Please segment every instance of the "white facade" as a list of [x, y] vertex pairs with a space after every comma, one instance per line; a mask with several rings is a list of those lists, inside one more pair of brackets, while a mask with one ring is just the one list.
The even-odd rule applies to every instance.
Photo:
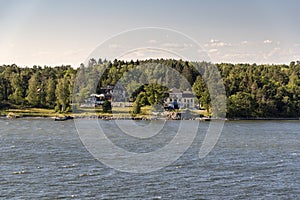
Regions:
[[192, 109], [196, 107], [195, 104], [196, 98], [192, 92], [190, 91], [181, 91], [178, 89], [176, 88], [174, 88], [169, 91], [169, 96], [166, 100], [165, 102], [167, 105], [172, 107], [173, 106], [177, 104], [178, 104], [179, 108], [187, 108]]

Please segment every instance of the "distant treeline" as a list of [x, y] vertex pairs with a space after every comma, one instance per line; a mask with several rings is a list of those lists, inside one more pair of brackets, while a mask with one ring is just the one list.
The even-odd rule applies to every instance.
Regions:
[[[181, 60], [167, 59], [162, 59], [138, 61], [124, 61], [116, 60], [112, 61], [91, 59], [86, 66], [82, 64], [79, 68], [75, 69], [70, 66], [44, 67], [37, 66], [22, 68], [15, 65], [6, 65], [0, 66], [0, 109], [5, 109], [11, 107], [25, 108], [30, 107], [52, 108], [59, 112], [65, 112], [70, 110], [70, 105], [75, 98], [77, 102], [82, 102], [92, 93], [100, 92], [102, 87], [109, 85], [115, 85], [122, 80], [125, 81], [127, 91], [139, 106], [160, 104], [165, 97], [167, 88], [174, 87], [183, 90], [191, 87], [202, 106], [210, 112], [211, 106], [211, 99], [207, 88], [208, 80], [214, 79], [209, 71], [215, 65], [219, 70], [224, 84], [227, 98], [227, 117], [233, 118], [238, 117], [248, 118], [267, 117], [300, 117], [300, 61], [292, 62], [288, 65], [278, 65], [234, 64], [223, 63], [214, 65], [206, 62], [199, 62], [195, 63]], [[166, 87], [160, 86], [161, 83], [168, 83]], [[140, 83], [149, 83], [142, 86]], [[146, 66], [149, 68], [141, 68], [141, 66]]]

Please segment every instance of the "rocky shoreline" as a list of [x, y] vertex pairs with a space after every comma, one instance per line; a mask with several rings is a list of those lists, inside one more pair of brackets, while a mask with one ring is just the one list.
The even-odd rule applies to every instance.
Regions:
[[78, 119], [86, 119], [93, 120], [91, 119], [106, 120], [192, 120], [207, 121], [216, 120], [237, 121], [242, 121], [259, 120], [263, 121], [264, 120], [300, 120], [300, 118], [295, 117], [291, 118], [222, 118], [224, 119], [205, 117], [186, 117], [178, 113], [173, 112], [168, 114], [164, 117], [133, 117], [135, 116], [129, 117], [116, 117], [112, 116], [92, 115], [70, 115], [50, 117], [41, 115], [34, 115], [36, 116], [28, 115], [17, 115], [9, 113], [6, 115], [4, 114], [0, 115], [0, 118], [5, 119], [52, 119], [56, 121], [62, 121]]

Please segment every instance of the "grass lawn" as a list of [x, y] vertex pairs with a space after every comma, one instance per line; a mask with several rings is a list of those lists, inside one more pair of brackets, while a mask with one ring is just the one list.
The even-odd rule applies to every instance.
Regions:
[[52, 109], [36, 108], [27, 108], [25, 109], [8, 109], [1, 112], [1, 114], [8, 115], [12, 115], [18, 117], [54, 117], [59, 115]]
[[[131, 112], [132, 107], [113, 107], [112, 109], [112, 113], [103, 113], [102, 109], [101, 107], [97, 108], [79, 108], [76, 112], [60, 113], [55, 112], [54, 109], [37, 108], [11, 109], [4, 110], [0, 111], [0, 114], [3, 115], [7, 116], [8, 115], [14, 117], [55, 117], [60, 116], [58, 117], [66, 116], [66, 115], [75, 117], [76, 116], [86, 117], [91, 116], [101, 116], [119, 118], [129, 118], [133, 117], [142, 118], [148, 118], [152, 116], [153, 116], [151, 112], [151, 106], [146, 106], [141, 108], [141, 112], [140, 114], [132, 115]], [[201, 114], [208, 117], [208, 113], [204, 110], [191, 110], [191, 112], [195, 115], [199, 115]]]

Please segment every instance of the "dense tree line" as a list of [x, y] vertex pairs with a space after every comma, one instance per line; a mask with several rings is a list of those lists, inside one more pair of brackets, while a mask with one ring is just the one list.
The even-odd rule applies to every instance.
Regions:
[[0, 108], [3, 109], [11, 107], [15, 107], [22, 108], [27, 107], [48, 108], [52, 108], [59, 112], [64, 112], [69, 110], [70, 108], [71, 97], [73, 89], [73, 84], [76, 72], [71, 66], [47, 67], [34, 66], [31, 68], [21, 68], [14, 65], [4, 65], [0, 67]]
[[[116, 60], [112, 61], [91, 59], [86, 66], [82, 64], [79, 69], [74, 69], [70, 66], [46, 67], [35, 66], [31, 68], [21, 68], [15, 65], [6, 65], [0, 66], [0, 105], [2, 109], [15, 106], [20, 107], [35, 107], [52, 108], [57, 111], [64, 112], [69, 110], [72, 100], [76, 102], [82, 102], [92, 93], [100, 93], [102, 87], [109, 85], [123, 84], [131, 100], [135, 101], [133, 113], [138, 113], [141, 106], [161, 104], [166, 96], [166, 91], [173, 87], [183, 90], [192, 89], [204, 109], [211, 111], [212, 101], [208, 87], [209, 82], [218, 82], [211, 70], [213, 64], [205, 62], [192, 62], [170, 59], [152, 59], [141, 61], [124, 61]], [[235, 64], [221, 63], [215, 65], [220, 72], [225, 88], [227, 99], [227, 117], [300, 117], [300, 61], [284, 65], [277, 65]]]
[[222, 73], [224, 79], [228, 100], [227, 99], [228, 116], [231, 117], [300, 117], [300, 61], [295, 62], [291, 62], [290, 65], [274, 65], [238, 64], [234, 65], [230, 64], [217, 64]]

